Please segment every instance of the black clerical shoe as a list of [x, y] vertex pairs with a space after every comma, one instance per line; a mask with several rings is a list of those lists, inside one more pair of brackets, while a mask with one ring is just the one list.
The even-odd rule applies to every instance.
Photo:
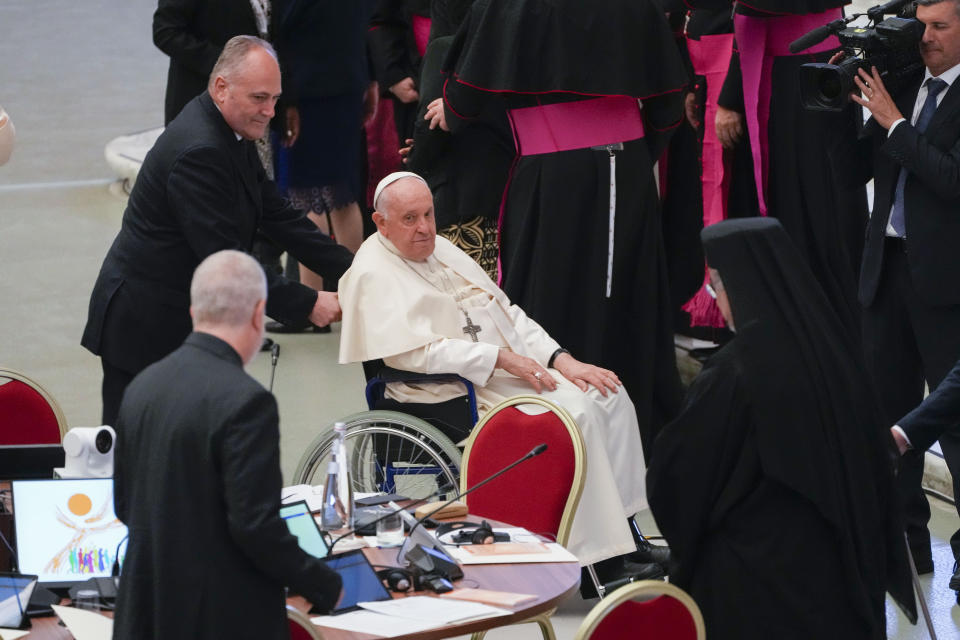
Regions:
[[[663, 567], [656, 563], [639, 563], [628, 560], [626, 556], [619, 556], [595, 563], [593, 567], [599, 581], [605, 588], [607, 593], [622, 585], [639, 580], [662, 579], [665, 574]], [[580, 588], [581, 596], [585, 599], [599, 597], [587, 572], [583, 571]]]
[[321, 327], [317, 326], [312, 323], [308, 323], [303, 326], [299, 326], [287, 325], [280, 322], [271, 320], [266, 323], [265, 328], [266, 332], [281, 334], [286, 334], [312, 332], [320, 334], [331, 333], [331, 327], [328, 325]]
[[661, 565], [666, 571], [670, 562], [671, 555], [669, 547], [665, 546], [655, 545], [644, 539], [637, 542], [637, 551], [627, 554], [626, 559], [632, 562], [641, 564], [654, 563]]
[[665, 572], [662, 566], [656, 562], [648, 563], [639, 563], [624, 559], [623, 565], [623, 573], [621, 577], [631, 579], [631, 581], [661, 579], [665, 576]]

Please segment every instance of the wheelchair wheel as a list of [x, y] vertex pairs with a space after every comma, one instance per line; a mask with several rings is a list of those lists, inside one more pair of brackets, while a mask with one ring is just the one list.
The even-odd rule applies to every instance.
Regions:
[[[346, 442], [354, 493], [396, 493], [415, 499], [437, 495], [439, 500], [446, 496], [451, 497], [457, 492], [461, 455], [455, 444], [438, 429], [423, 420], [403, 413], [388, 411], [366, 411], [343, 418], [346, 428]], [[299, 461], [293, 480], [294, 484], [320, 484], [324, 482], [334, 438], [332, 424], [312, 442]]]

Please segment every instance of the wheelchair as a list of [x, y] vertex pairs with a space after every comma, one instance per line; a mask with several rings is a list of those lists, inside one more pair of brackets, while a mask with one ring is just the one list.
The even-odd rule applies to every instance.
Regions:
[[[354, 493], [400, 494], [411, 499], [447, 499], [458, 492], [461, 453], [456, 444], [466, 438], [477, 420], [476, 398], [472, 383], [456, 374], [424, 374], [402, 371], [386, 367], [381, 360], [363, 362], [367, 382], [366, 397], [369, 410], [351, 415], [339, 421], [345, 423], [348, 462]], [[467, 393], [462, 396], [438, 404], [400, 403], [385, 396], [386, 385], [392, 382], [435, 383], [452, 381], [462, 383]], [[294, 474], [293, 483], [315, 485], [324, 482], [335, 438], [331, 425], [317, 436], [301, 457]]]

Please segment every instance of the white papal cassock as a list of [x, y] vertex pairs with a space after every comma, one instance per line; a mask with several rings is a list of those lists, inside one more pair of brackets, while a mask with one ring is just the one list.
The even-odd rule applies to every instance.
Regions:
[[[403, 370], [431, 373], [457, 373], [475, 384], [480, 415], [508, 397], [535, 392], [527, 382], [495, 367], [498, 349], [507, 347], [544, 365], [560, 345], [508, 298], [467, 254], [439, 235], [434, 254], [423, 263], [403, 259], [389, 240], [377, 233], [364, 242], [339, 284], [339, 298], [343, 313], [339, 362], [344, 363], [382, 358], [387, 365]], [[624, 388], [605, 397], [592, 387], [585, 393], [555, 370], [549, 370], [559, 386], [555, 392], [545, 391], [542, 396], [565, 408], [577, 422], [586, 444], [587, 470], [583, 494], [573, 522], [568, 547], [585, 565], [636, 550], [626, 518], [647, 507], [644, 484], [645, 465], [634, 407]], [[440, 402], [463, 394], [462, 386], [453, 383], [424, 385], [390, 384], [386, 394], [401, 401]], [[462, 330], [467, 323], [464, 311], [479, 329], [476, 343]]]

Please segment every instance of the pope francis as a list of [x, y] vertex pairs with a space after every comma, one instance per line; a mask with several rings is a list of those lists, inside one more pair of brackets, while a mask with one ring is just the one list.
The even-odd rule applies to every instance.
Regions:
[[[339, 362], [355, 362], [381, 358], [389, 366], [404, 370], [431, 373], [457, 373], [475, 384], [480, 415], [503, 399], [535, 390], [566, 409], [574, 417], [585, 439], [588, 463], [584, 491], [575, 515], [568, 547], [585, 565], [637, 551], [627, 518], [647, 507], [644, 484], [645, 466], [634, 406], [614, 373], [576, 360], [508, 298], [467, 254], [436, 233], [432, 195], [425, 182], [414, 173], [400, 172], [384, 177], [375, 192], [373, 219], [379, 231], [365, 241], [338, 285], [343, 317]], [[456, 384], [422, 386], [401, 383], [388, 386], [388, 395], [401, 401], [440, 402], [462, 394], [462, 387]]]

